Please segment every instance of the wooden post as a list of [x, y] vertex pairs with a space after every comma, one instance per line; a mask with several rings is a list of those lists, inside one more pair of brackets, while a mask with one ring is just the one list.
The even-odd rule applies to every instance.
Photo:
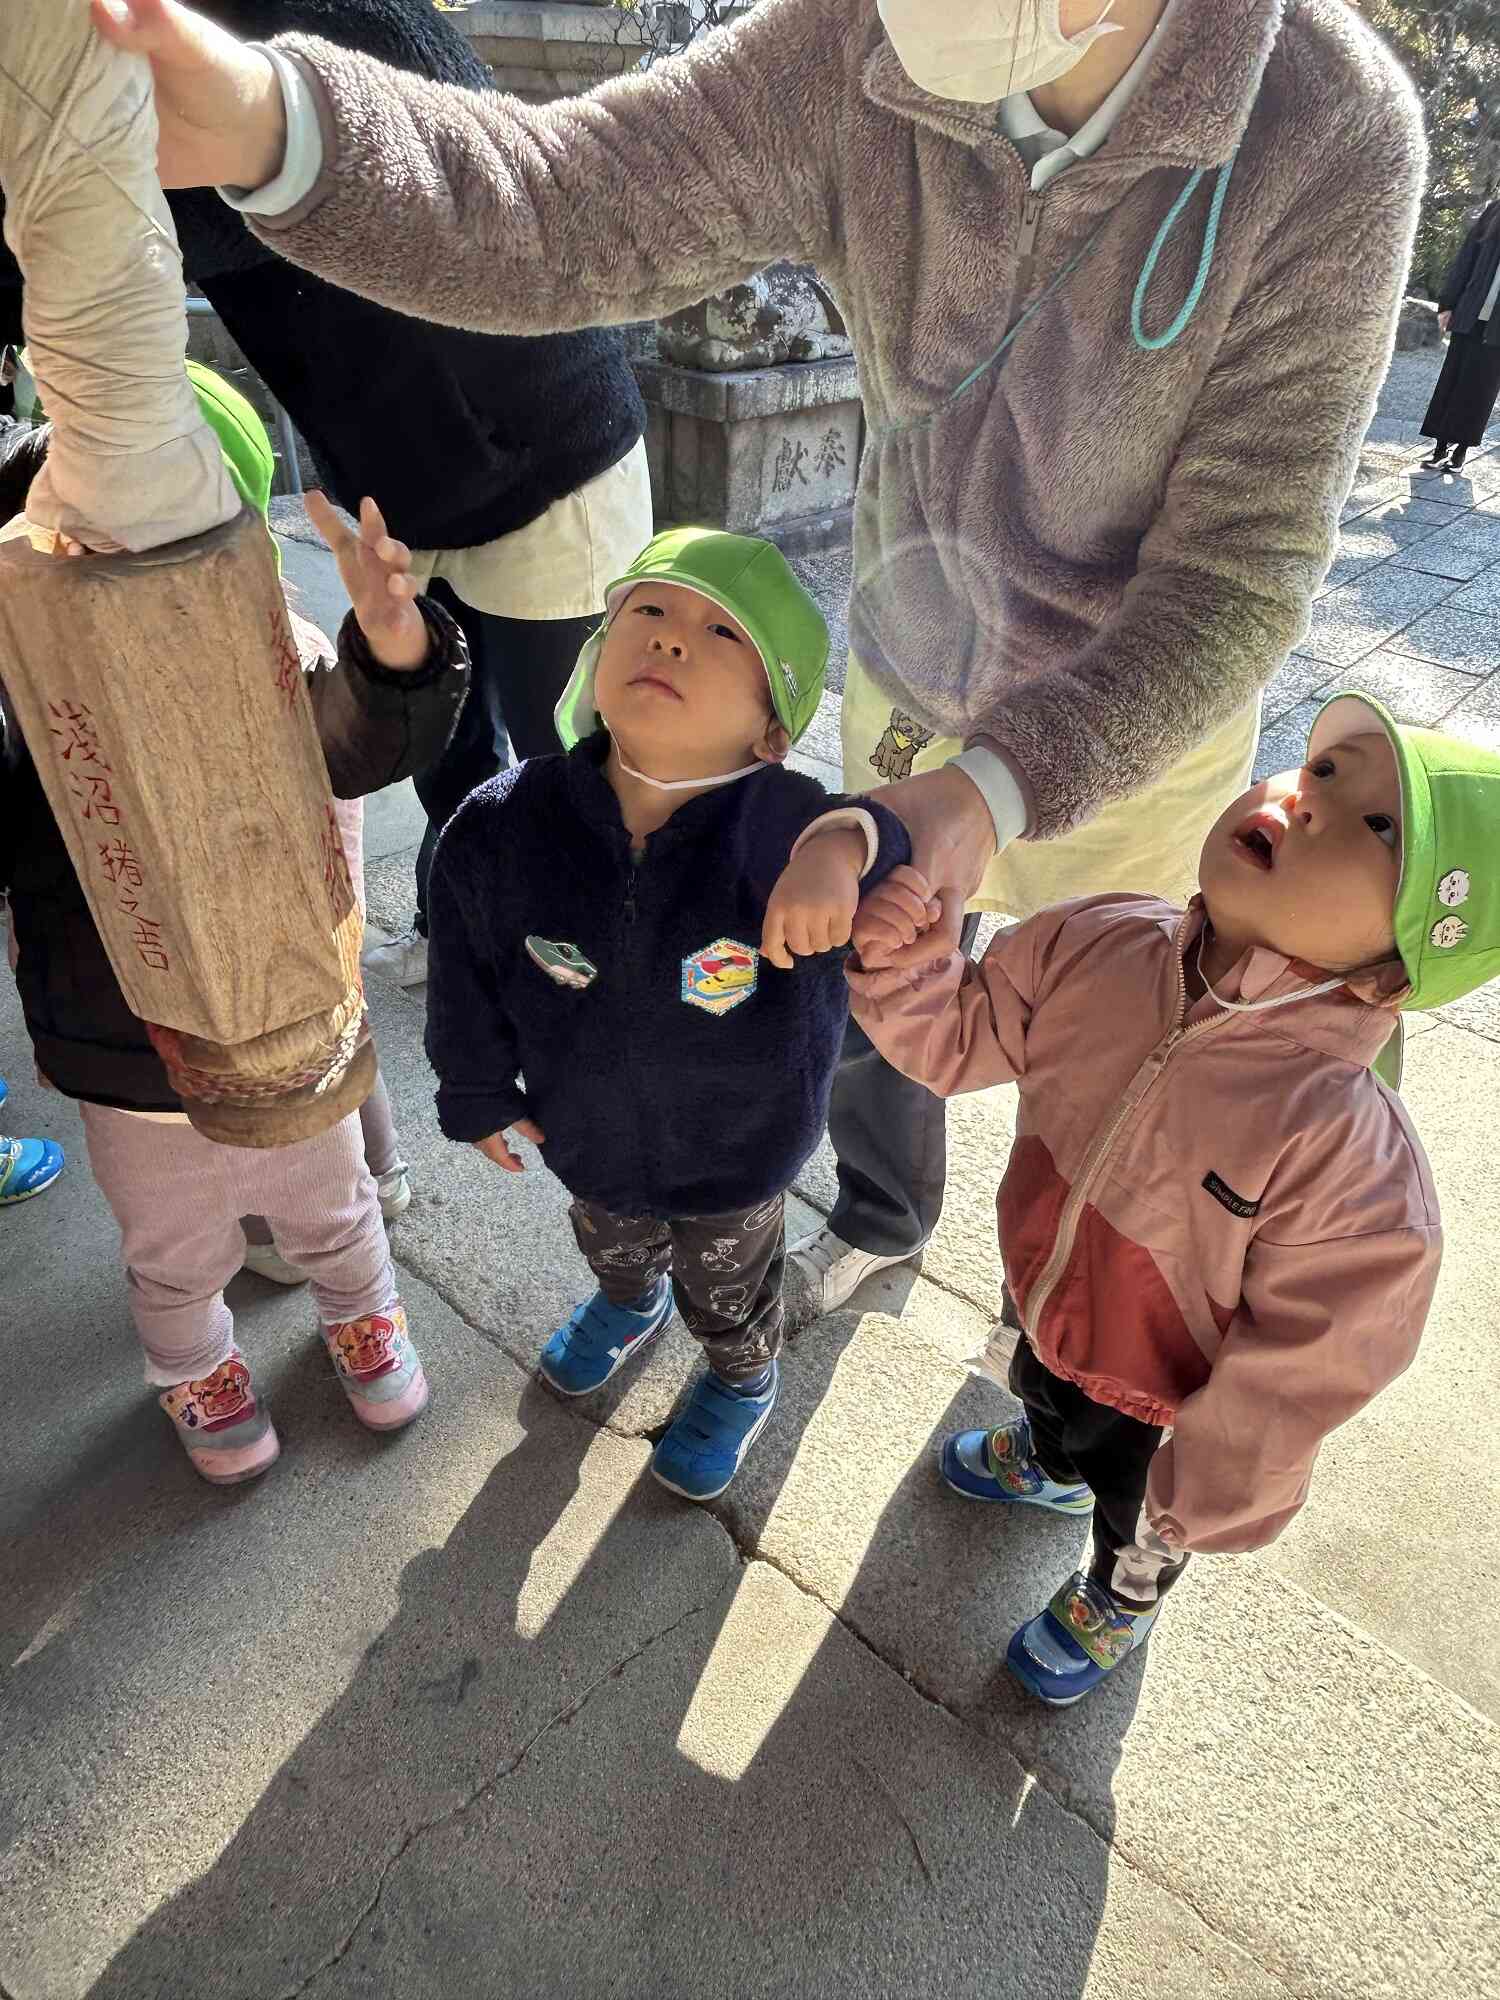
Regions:
[[361, 1035], [360, 920], [336, 827], [302, 671], [264, 522], [248, 512], [223, 528], [144, 553], [62, 559], [37, 552], [24, 537], [0, 544], [0, 632], [9, 695], [128, 1005], [148, 1026], [195, 1124], [211, 1136], [244, 1145], [280, 1144], [325, 1129], [368, 1092], [367, 1064], [353, 1065]]

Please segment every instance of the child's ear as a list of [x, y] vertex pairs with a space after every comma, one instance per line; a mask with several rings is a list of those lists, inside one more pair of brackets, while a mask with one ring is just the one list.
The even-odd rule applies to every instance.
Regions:
[[755, 746], [755, 755], [758, 761], [776, 764], [784, 762], [791, 749], [790, 734], [780, 722], [772, 720], [762, 738]]

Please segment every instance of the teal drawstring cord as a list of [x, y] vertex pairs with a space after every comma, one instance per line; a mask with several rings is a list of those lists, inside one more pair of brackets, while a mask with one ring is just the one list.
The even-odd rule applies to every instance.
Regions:
[[1175, 227], [1202, 180], [1205, 169], [1194, 169], [1181, 193], [1162, 222], [1141, 271], [1132, 304], [1131, 329], [1136, 345], [1145, 352], [1158, 352], [1173, 345], [1190, 322], [1200, 300], [1211, 269], [1224, 202], [1237, 155], [1233, 155], [1219, 170], [1205, 228], [1198, 268], [1185, 302], [1168, 327], [1160, 334], [1147, 336], [1142, 322], [1146, 296], [1153, 279], [1159, 259]]
[[[1196, 275], [1185, 302], [1169, 326], [1160, 335], [1146, 335], [1142, 320], [1145, 300], [1167, 242], [1208, 170], [1192, 169], [1187, 182], [1161, 224], [1140, 273], [1132, 303], [1131, 330], [1136, 346], [1146, 352], [1159, 352], [1176, 343], [1194, 315], [1210, 275], [1223, 208], [1237, 153], [1218, 170]], [[1107, 216], [1018, 318], [994, 350], [966, 374], [936, 408], [920, 416], [889, 425], [868, 424], [871, 442], [926, 429], [981, 380], [1003, 357], [1015, 341], [1070, 276], [1085, 262], [1104, 235], [1111, 219]]]

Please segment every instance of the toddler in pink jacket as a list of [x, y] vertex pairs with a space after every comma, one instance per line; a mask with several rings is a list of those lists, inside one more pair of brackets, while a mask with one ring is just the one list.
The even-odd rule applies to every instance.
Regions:
[[994, 1429], [953, 1433], [941, 1447], [943, 1478], [968, 1499], [1093, 1515], [1093, 1556], [1011, 1640], [1007, 1660], [1024, 1685], [1051, 1705], [1076, 1702], [1144, 1641], [1190, 1551], [1248, 1551], [1274, 1540], [1305, 1500], [1320, 1441], [1410, 1364], [1422, 1331], [1441, 1259], [1438, 1207], [1424, 1151], [1390, 1080], [1399, 1080], [1399, 1010], [1436, 1008], [1500, 974], [1500, 755], [1393, 721], [1373, 700], [1345, 694], [1326, 705], [1312, 728], [1305, 766], [1258, 783], [1221, 816], [1202, 849], [1199, 894], [1187, 910], [1123, 893], [1058, 906], [1000, 934], [977, 965], [955, 953], [914, 970], [880, 966], [928, 923], [927, 884], [900, 869], [861, 905], [849, 978], [856, 1018], [889, 1061], [942, 1096], [1019, 1080], [1017, 1138], [998, 1196], [1000, 1249], [1023, 1329], [1008, 1375], [1022, 1415]]

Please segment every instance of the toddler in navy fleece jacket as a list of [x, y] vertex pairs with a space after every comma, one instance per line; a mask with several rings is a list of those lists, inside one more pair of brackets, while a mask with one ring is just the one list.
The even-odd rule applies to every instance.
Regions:
[[771, 543], [688, 528], [659, 536], [608, 594], [606, 621], [585, 648], [557, 715], [568, 755], [531, 759], [473, 792], [443, 833], [431, 877], [428, 1044], [442, 1129], [512, 1172], [523, 1166], [506, 1133], [530, 1140], [573, 1195], [573, 1230], [600, 1287], [545, 1344], [540, 1370], [561, 1394], [598, 1389], [679, 1312], [710, 1364], [653, 1455], [653, 1474], [672, 1490], [701, 1501], [724, 1491], [775, 1405], [782, 1327], [784, 1193], [820, 1139], [848, 1010], [842, 960], [859, 894], [911, 856], [903, 824], [878, 802], [842, 803], [781, 763], [818, 710], [829, 644], [822, 615]]

